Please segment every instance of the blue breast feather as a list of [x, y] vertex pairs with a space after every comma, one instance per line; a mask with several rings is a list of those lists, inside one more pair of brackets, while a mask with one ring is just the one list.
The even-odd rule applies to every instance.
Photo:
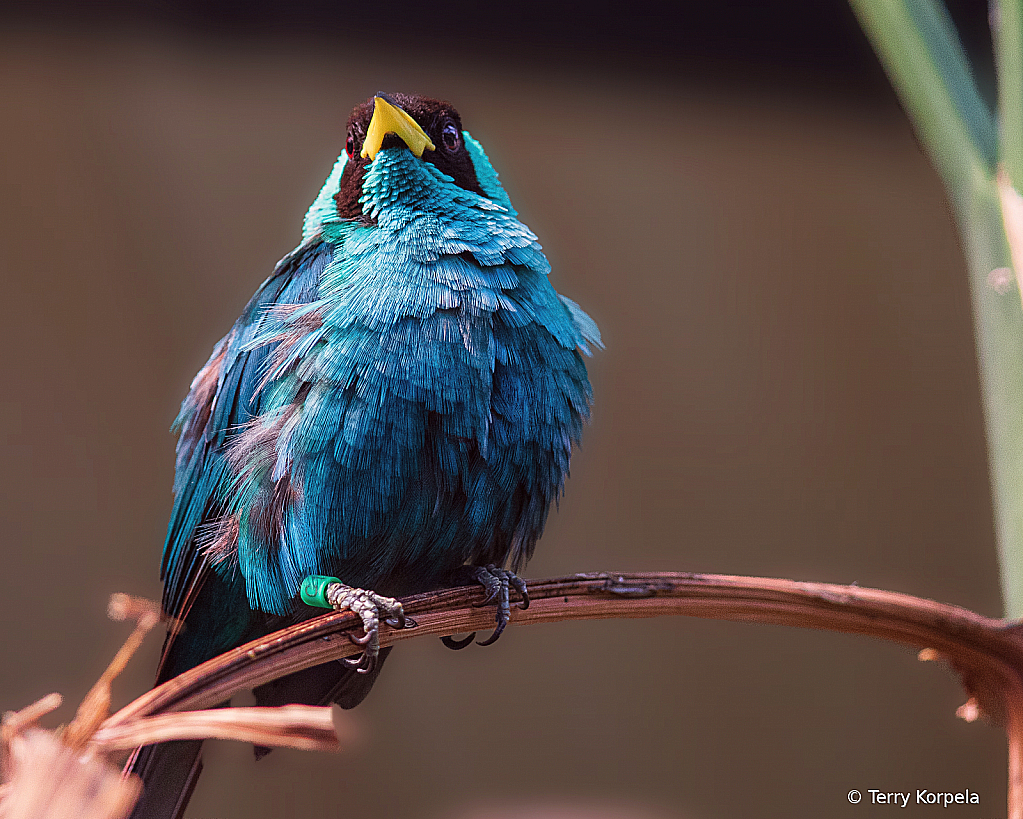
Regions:
[[485, 198], [459, 187], [438, 169], [402, 148], [381, 151], [365, 173], [363, 209], [374, 225], [337, 219], [332, 199], [345, 164], [342, 155], [305, 219], [303, 243], [277, 266], [194, 381], [176, 423], [180, 431], [173, 511], [164, 553], [165, 607], [172, 615], [181, 608], [196, 574], [208, 560], [222, 575], [242, 579], [250, 606], [279, 615], [289, 611], [304, 576], [323, 573], [388, 594], [404, 594], [437, 586], [463, 562], [525, 565], [544, 526], [550, 503], [559, 497], [592, 399], [582, 355], [601, 342], [595, 323], [571, 301], [557, 294], [548, 281], [549, 266], [534, 235], [519, 220], [480, 145], [464, 134]]

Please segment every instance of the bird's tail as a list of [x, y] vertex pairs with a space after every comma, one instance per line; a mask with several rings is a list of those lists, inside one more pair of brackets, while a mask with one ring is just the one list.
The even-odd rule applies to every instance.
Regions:
[[125, 772], [136, 774], [142, 779], [143, 787], [139, 801], [129, 819], [181, 819], [202, 770], [201, 750], [202, 740], [184, 740], [152, 745], [136, 749], [125, 767]]

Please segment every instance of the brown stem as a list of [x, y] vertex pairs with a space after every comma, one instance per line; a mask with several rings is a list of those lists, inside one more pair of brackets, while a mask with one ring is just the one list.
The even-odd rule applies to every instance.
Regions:
[[241, 707], [170, 713], [132, 720], [119, 726], [101, 728], [88, 739], [91, 746], [104, 752], [131, 750], [139, 745], [186, 739], [228, 739], [262, 745], [320, 751], [336, 752], [342, 748], [342, 740], [351, 745], [355, 731], [340, 709], [302, 705], [287, 705], [276, 707]]
[[[868, 635], [936, 653], [958, 672], [968, 693], [988, 716], [1006, 727], [1009, 745], [1009, 819], [1023, 819], [1023, 633], [1017, 623], [984, 617], [969, 610], [890, 591], [778, 579], [680, 573], [591, 573], [529, 582], [532, 604], [528, 610], [513, 609], [511, 624], [530, 624], [580, 619], [635, 618], [674, 615], [787, 625]], [[210, 707], [227, 700], [233, 694], [311, 666], [360, 652], [344, 635], [362, 627], [358, 618], [349, 612], [331, 612], [249, 643], [213, 659], [153, 689], [107, 719], [102, 728], [112, 729], [137, 719], [180, 710]], [[382, 627], [382, 646], [418, 636], [458, 634], [494, 626], [493, 609], [472, 606], [483, 598], [480, 588], [466, 587], [422, 594], [404, 600], [405, 611], [417, 625], [401, 631]]]

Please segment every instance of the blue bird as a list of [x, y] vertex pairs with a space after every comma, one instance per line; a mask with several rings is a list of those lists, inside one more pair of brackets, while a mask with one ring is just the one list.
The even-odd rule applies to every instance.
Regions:
[[[387, 655], [376, 642], [379, 619], [403, 620], [398, 597], [449, 585], [468, 575], [483, 584], [498, 607], [494, 640], [508, 620], [510, 588], [529, 600], [516, 574], [531, 557], [553, 501], [559, 498], [593, 398], [583, 359], [601, 341], [596, 325], [573, 301], [556, 293], [547, 278], [550, 268], [535, 235], [519, 220], [486, 155], [449, 103], [419, 96], [378, 94], [352, 110], [345, 148], [305, 218], [301, 244], [277, 264], [195, 378], [174, 425], [179, 434], [172, 512], [163, 557], [164, 611], [178, 623], [168, 634], [157, 682], [162, 682], [231, 648], [317, 613], [298, 596], [304, 579], [321, 575], [339, 578], [326, 592], [333, 606], [358, 611], [366, 629], [365, 653], [356, 663], [333, 662], [267, 684], [255, 692], [259, 705], [291, 703], [356, 705], [366, 696]], [[175, 742], [141, 749], [129, 766], [143, 777], [144, 793], [133, 817], [180, 817], [201, 769], [200, 742]]]

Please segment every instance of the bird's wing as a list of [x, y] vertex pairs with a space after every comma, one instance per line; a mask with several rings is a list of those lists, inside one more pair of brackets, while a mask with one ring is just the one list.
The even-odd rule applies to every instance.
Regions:
[[195, 590], [210, 564], [200, 546], [201, 526], [217, 518], [231, 477], [225, 449], [233, 437], [260, 413], [263, 394], [259, 388], [267, 355], [266, 347], [249, 347], [275, 306], [304, 304], [315, 299], [320, 274], [330, 258], [330, 248], [316, 241], [303, 245], [283, 259], [255, 294], [229, 333], [216, 346], [209, 360], [194, 379], [174, 426], [180, 431], [174, 489], [175, 497], [164, 548], [161, 576], [164, 581], [163, 608], [172, 617], [182, 617]]

